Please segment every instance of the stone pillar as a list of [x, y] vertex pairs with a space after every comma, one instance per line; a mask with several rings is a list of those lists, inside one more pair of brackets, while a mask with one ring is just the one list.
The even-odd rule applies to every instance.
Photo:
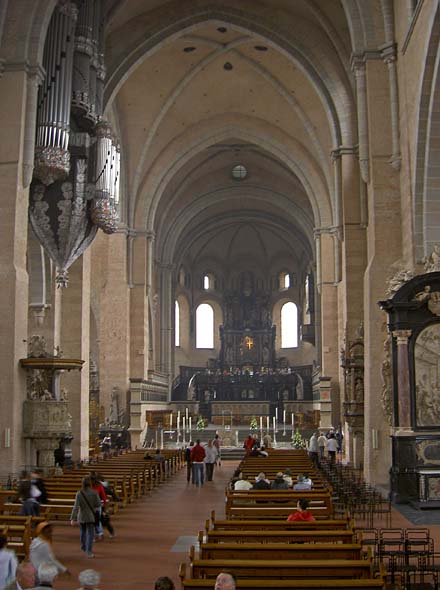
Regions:
[[149, 366], [148, 361], [149, 339], [149, 317], [148, 300], [146, 292], [147, 245], [146, 236], [132, 233], [129, 238], [129, 274], [130, 296], [130, 357], [129, 376], [132, 378], [142, 379], [146, 378]]
[[369, 163], [369, 139], [368, 116], [367, 93], [367, 84], [365, 59], [361, 56], [354, 55], [352, 59], [352, 69], [354, 70], [356, 89], [358, 127], [359, 149], [359, 164], [362, 178], [365, 183], [368, 183], [370, 178]]
[[0, 77], [0, 92], [2, 107], [0, 111], [0, 252], [0, 306], [1, 330], [3, 345], [0, 351], [0, 390], [2, 394], [2, 403], [0, 415], [0, 478], [5, 482], [9, 474], [16, 474], [23, 466], [25, 458], [25, 447], [22, 435], [22, 405], [25, 398], [26, 386], [26, 372], [19, 367], [19, 359], [27, 355], [28, 303], [28, 277], [26, 267], [26, 260], [28, 217], [28, 190], [23, 181], [24, 148], [27, 96], [29, 85], [29, 72], [26, 64], [14, 64], [5, 62], [3, 73]]
[[117, 387], [120, 393], [119, 398], [120, 408], [126, 409], [126, 393], [128, 389], [130, 336], [129, 321], [129, 292], [127, 284], [127, 239], [124, 232], [119, 232], [111, 236], [99, 232], [92, 247], [92, 268], [102, 275], [99, 278], [99, 285], [94, 285], [94, 293], [98, 300], [95, 305], [100, 309], [96, 312], [97, 332], [99, 343], [99, 355], [98, 359], [100, 387], [100, 404], [104, 406], [108, 418], [111, 402], [112, 387]]
[[[390, 266], [402, 257], [401, 209], [399, 175], [389, 164], [392, 151], [392, 135], [389, 108], [389, 82], [387, 68], [381, 59], [371, 59], [366, 62], [368, 110], [371, 114], [369, 118], [370, 166], [370, 181], [367, 187], [368, 205], [367, 249], [367, 263], [364, 278], [364, 333], [365, 355], [364, 383], [365, 441], [364, 473], [368, 482], [374, 485], [389, 487], [389, 469], [392, 461], [391, 444], [386, 414], [382, 405], [381, 394], [382, 389], [381, 370], [383, 351], [383, 344], [386, 337], [386, 318], [376, 303], [385, 298], [387, 281], [391, 273]], [[377, 432], [377, 445], [373, 444], [373, 432]]]
[[62, 300], [61, 347], [66, 358], [77, 358], [85, 361], [81, 372], [73, 371], [64, 374], [62, 378], [62, 387], [67, 389], [68, 393], [69, 411], [72, 417], [72, 460], [85, 459], [89, 457], [89, 364], [90, 342], [90, 248], [69, 268], [69, 286], [62, 291]]
[[160, 372], [167, 376], [171, 377], [172, 373], [172, 359], [171, 352], [172, 348], [171, 344], [174, 306], [172, 300], [172, 276], [173, 266], [170, 264], [161, 264], [160, 267], [160, 361], [159, 368]]
[[38, 467], [44, 469], [49, 469], [55, 466], [54, 451], [58, 448], [59, 444], [59, 439], [52, 439], [49, 438], [45, 439], [36, 439], [33, 441], [36, 449], [38, 453]]
[[397, 330], [392, 332], [393, 337], [395, 337], [397, 342], [397, 359], [398, 391], [398, 405], [399, 429], [411, 429], [410, 396], [409, 360], [408, 357], [408, 340], [411, 335], [411, 330]]

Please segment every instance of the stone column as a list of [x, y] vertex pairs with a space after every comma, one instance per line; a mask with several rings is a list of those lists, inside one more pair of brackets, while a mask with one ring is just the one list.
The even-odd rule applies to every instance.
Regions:
[[149, 329], [149, 319], [148, 298], [146, 292], [147, 245], [146, 235], [133, 232], [130, 235], [129, 253], [130, 315], [130, 359], [129, 374], [130, 378], [145, 379], [148, 371]]
[[27, 356], [28, 302], [28, 277], [26, 267], [26, 260], [28, 217], [28, 191], [23, 182], [23, 158], [27, 97], [29, 84], [27, 64], [14, 64], [5, 62], [3, 73], [0, 77], [0, 92], [2, 107], [0, 111], [0, 263], [0, 306], [1, 330], [3, 345], [0, 351], [0, 389], [2, 396], [0, 419], [0, 478], [5, 481], [10, 473], [16, 475], [23, 466], [25, 458], [25, 447], [22, 435], [22, 407], [26, 390], [26, 372], [19, 367], [19, 359]]
[[[364, 333], [365, 355], [364, 383], [365, 391], [364, 407], [365, 417], [365, 441], [364, 473], [368, 482], [374, 485], [388, 486], [392, 456], [389, 429], [381, 398], [382, 385], [381, 374], [384, 341], [386, 337], [386, 316], [377, 306], [378, 301], [386, 298], [386, 287], [393, 263], [402, 257], [401, 208], [399, 174], [388, 164], [392, 153], [392, 135], [389, 108], [389, 82], [387, 68], [378, 55], [378, 59], [367, 59], [366, 66], [368, 93], [369, 131], [370, 181], [367, 187], [368, 202], [367, 261], [364, 279]], [[378, 445], [373, 444], [373, 432], [377, 432]]]
[[174, 306], [172, 303], [172, 277], [173, 265], [169, 264], [160, 264], [160, 365], [160, 372], [171, 378], [172, 372], [172, 367], [171, 344]]
[[362, 178], [364, 182], [368, 183], [370, 178], [369, 163], [369, 140], [368, 117], [367, 94], [366, 64], [363, 56], [354, 55], [352, 58], [352, 68], [354, 71], [356, 87], [357, 108], [358, 122], [359, 156], [359, 163]]
[[69, 411], [72, 417], [72, 456], [74, 460], [88, 458], [89, 454], [89, 365], [90, 343], [90, 248], [69, 268], [69, 286], [62, 291], [61, 332], [61, 347], [66, 358], [77, 358], [85, 361], [81, 372], [75, 371], [66, 372], [62, 377], [62, 387], [67, 389], [68, 393]]
[[392, 332], [392, 336], [396, 338], [397, 346], [397, 362], [398, 384], [398, 405], [399, 429], [411, 429], [410, 396], [409, 362], [408, 355], [408, 340], [411, 335], [411, 330], [397, 330]]

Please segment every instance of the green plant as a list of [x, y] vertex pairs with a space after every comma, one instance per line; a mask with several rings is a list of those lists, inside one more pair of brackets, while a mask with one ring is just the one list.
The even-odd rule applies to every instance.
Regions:
[[204, 418], [201, 416], [199, 416], [197, 420], [196, 427], [197, 431], [203, 431], [205, 427], [205, 425]]
[[301, 435], [298, 429], [293, 433], [292, 438], [292, 447], [296, 449], [302, 449], [306, 448], [306, 442]]
[[251, 419], [250, 424], [250, 430], [254, 431], [258, 429], [258, 425], [257, 420], [255, 416], [254, 415]]

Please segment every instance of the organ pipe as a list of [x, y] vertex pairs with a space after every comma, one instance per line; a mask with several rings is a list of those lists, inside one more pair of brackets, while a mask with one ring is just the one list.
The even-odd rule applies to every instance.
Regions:
[[70, 156], [68, 150], [68, 142], [70, 126], [70, 109], [72, 70], [73, 42], [77, 13], [76, 5], [67, 0], [62, 0], [56, 7], [49, 26], [48, 35], [43, 60], [46, 76], [45, 82], [40, 87], [38, 99], [37, 134], [35, 157], [34, 176], [47, 185], [52, 183], [56, 180], [67, 177], [70, 166]]

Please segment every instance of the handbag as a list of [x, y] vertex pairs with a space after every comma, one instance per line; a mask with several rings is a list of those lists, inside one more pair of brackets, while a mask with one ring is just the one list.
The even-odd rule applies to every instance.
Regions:
[[101, 515], [101, 524], [105, 527], [107, 527], [109, 525], [110, 521], [110, 516], [106, 511], [102, 510]]
[[99, 525], [101, 521], [101, 517], [100, 512], [99, 510], [94, 510], [91, 505], [87, 498], [87, 496], [81, 491], [80, 490], [81, 495], [82, 495], [91, 511], [94, 513], [95, 520], [94, 522], [95, 526], [98, 526]]

